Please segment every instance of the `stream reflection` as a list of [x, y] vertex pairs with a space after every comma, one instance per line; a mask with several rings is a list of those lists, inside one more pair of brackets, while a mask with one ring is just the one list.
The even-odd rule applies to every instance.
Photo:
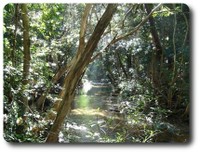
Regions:
[[[120, 103], [123, 100], [116, 96], [111, 95], [112, 89], [109, 85], [96, 85], [90, 84], [90, 89], [86, 91], [82, 91], [75, 97], [74, 102], [74, 107], [71, 112], [69, 116], [66, 120], [62, 130], [59, 136], [59, 142], [64, 143], [94, 143], [98, 142], [103, 143], [109, 142], [110, 143], [115, 142], [115, 143], [124, 139], [126, 143], [127, 142], [137, 142], [138, 140], [134, 140], [135, 136], [136, 138], [140, 138], [142, 133], [144, 135], [143, 142], [146, 143], [152, 137], [157, 134], [150, 130], [153, 125], [152, 121], [147, 118], [144, 114], [132, 114], [132, 116], [120, 111], [119, 109]], [[175, 141], [182, 142], [187, 142], [189, 135], [182, 135], [174, 140], [174, 136], [163, 132], [161, 136], [163, 142], [171, 142]], [[140, 116], [140, 120], [138, 120], [138, 116]], [[158, 137], [156, 137], [156, 138], [159, 143]], [[150, 135], [145, 136], [146, 133]]]
[[[118, 98], [110, 95], [112, 88], [108, 85], [93, 85], [89, 82], [86, 82], [84, 87], [80, 93], [80, 94], [75, 97], [73, 109], [68, 119], [66, 119], [66, 122], [63, 129], [62, 134], [60, 134], [60, 142], [104, 142], [103, 137], [107, 134], [113, 132], [108, 132], [110, 128], [112, 128], [111, 126], [107, 127], [108, 125], [107, 123], [112, 120], [112, 126], [116, 126], [113, 121], [116, 120], [121, 120], [119, 112], [113, 112], [109, 111], [111, 105], [112, 106], [117, 105], [118, 101]], [[118, 124], [117, 121], [116, 124]], [[114, 131], [113, 134], [114, 136]]]

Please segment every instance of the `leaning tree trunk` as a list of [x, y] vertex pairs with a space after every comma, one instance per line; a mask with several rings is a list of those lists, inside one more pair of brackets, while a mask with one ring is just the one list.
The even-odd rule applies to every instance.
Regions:
[[82, 74], [90, 62], [91, 58], [96, 47], [100, 39], [106, 28], [110, 22], [115, 11], [116, 11], [117, 5], [111, 4], [109, 4], [106, 9], [106, 10], [97, 24], [93, 33], [88, 41], [86, 45], [85, 44], [84, 40], [86, 29], [87, 21], [86, 17], [87, 18], [89, 12], [88, 10], [92, 7], [88, 5], [87, 5], [84, 13], [82, 19], [80, 34], [79, 46], [78, 51], [76, 55], [71, 62], [71, 63], [67, 71], [66, 77], [64, 81], [64, 88], [62, 91], [61, 95], [60, 95], [62, 100], [60, 104], [58, 109], [58, 113], [53, 125], [52, 126], [48, 136], [46, 142], [57, 142], [58, 140], [58, 135], [65, 117], [69, 114], [71, 107], [72, 102], [74, 98], [76, 86]]
[[[37, 107], [39, 110], [43, 110], [43, 108], [46, 97], [52, 86], [53, 85], [64, 75], [70, 66], [70, 64], [64, 66], [60, 69], [58, 71], [54, 76], [52, 79], [52, 85], [47, 87], [46, 92], [45, 90], [37, 101], [36, 103]], [[143, 19], [133, 30], [128, 33], [124, 35], [121, 35], [117, 37], [114, 37], [112, 41], [105, 47], [105, 50], [111, 46], [113, 44], [121, 40], [125, 39], [130, 36], [137, 32], [148, 20], [150, 16], [151, 17], [154, 11], [158, 9], [161, 5], [162, 4], [158, 4], [155, 8], [151, 10], [151, 11], [146, 18]], [[102, 51], [101, 54], [99, 51], [90, 61], [90, 62], [94, 61], [98, 56], [102, 55]], [[84, 20], [81, 20], [86, 22], [86, 17], [89, 11], [86, 11], [90, 9], [86, 9], [86, 10], [82, 19]], [[83, 39], [80, 39], [80, 43], [83, 45], [79, 45], [79, 49], [84, 46], [84, 42]], [[84, 30], [81, 30], [80, 34], [80, 37], [83, 38], [85, 38], [81, 36], [84, 35]], [[82, 22], [82, 24], [81, 29], [84, 29], [86, 24], [84, 26], [84, 22]], [[110, 78], [113, 78], [111, 75]], [[112, 82], [114, 82], [113, 80]]]

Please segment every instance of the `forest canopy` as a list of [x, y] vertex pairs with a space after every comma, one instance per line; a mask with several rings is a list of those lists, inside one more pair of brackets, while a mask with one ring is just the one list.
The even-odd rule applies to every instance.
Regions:
[[128, 4], [45, 4], [19, 4], [8, 4], [4, 7], [3, 14], [4, 19], [3, 26], [3, 59], [4, 95], [3, 99], [4, 107], [4, 137], [7, 142], [68, 142], [72, 143], [79, 142], [70, 129], [83, 122], [77, 121], [77, 112], [83, 112], [82, 116], [90, 116], [87, 120], [87, 125], [83, 124], [93, 132], [86, 130], [86, 134], [90, 135], [81, 141], [86, 142], [133, 142], [147, 143], [152, 142], [187, 142], [189, 138], [190, 82], [190, 61], [190, 14], [188, 6], [184, 4], [144, 4], [140, 3]]

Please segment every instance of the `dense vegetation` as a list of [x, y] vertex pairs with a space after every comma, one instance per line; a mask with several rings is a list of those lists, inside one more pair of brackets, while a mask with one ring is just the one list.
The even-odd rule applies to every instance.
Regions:
[[[113, 96], [117, 95], [119, 104], [118, 113], [125, 114], [125, 118], [134, 121], [134, 124], [125, 124], [120, 131], [116, 131], [116, 137], [109, 137], [104, 129], [104, 136], [101, 142], [160, 142], [165, 141], [158, 138], [178, 132], [173, 127], [177, 125], [182, 126], [189, 132], [189, 107], [190, 99], [189, 95], [190, 83], [189, 71], [190, 47], [189, 36], [190, 38], [190, 21], [189, 8], [183, 4], [7, 4], [4, 8], [4, 23], [3, 28], [4, 36], [3, 40], [4, 50], [4, 137], [7, 141], [16, 142], [57, 142], [66, 118], [70, 118], [71, 107], [73, 106], [75, 96], [79, 94], [85, 79], [93, 82], [111, 86], [113, 91], [107, 91]], [[109, 119], [105, 124], [109, 127], [113, 119]]]

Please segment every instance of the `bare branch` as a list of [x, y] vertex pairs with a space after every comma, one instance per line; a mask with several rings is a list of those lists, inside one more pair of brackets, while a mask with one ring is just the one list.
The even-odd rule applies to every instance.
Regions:
[[[162, 4], [159, 4], [153, 9], [152, 10], [145, 19], [142, 20], [132, 31], [124, 35], [116, 37], [118, 36], [116, 34], [110, 43], [108, 43], [108, 44], [102, 51], [98, 53], [94, 56], [92, 57], [91, 62], [93, 61], [101, 55], [102, 55], [102, 53], [106, 51], [110, 46], [111, 45], [119, 41], [128, 37], [138, 31], [140, 28], [142, 26], [147, 22], [150, 17], [154, 12], [154, 11], [158, 9]], [[111, 31], [107, 31], [106, 34], [110, 32]]]
[[130, 32], [124, 35], [119, 36], [114, 40], [110, 43], [112, 44], [116, 43], [116, 42], [126, 38], [138, 31], [141, 27], [142, 26], [147, 22], [149, 18], [154, 12], [154, 11], [158, 9], [162, 4], [159, 4], [153, 9], [152, 10], [145, 19], [144, 19]]
[[[176, 55], [177, 57], [176, 52], [176, 43], [175, 39], [177, 24], [177, 17], [175, 12], [174, 17], [174, 23], [173, 38], [173, 45], [174, 57], [174, 61], [173, 65], [174, 63], [173, 68], [173, 74], [172, 83], [174, 79], [175, 79], [176, 69]], [[173, 6], [175, 10], [175, 5], [173, 5]]]
[[125, 26], [125, 22], [127, 18], [127, 17], [131, 12], [134, 8], [135, 5], [134, 5], [130, 8], [129, 9], [126, 13], [124, 18], [121, 22], [121, 27], [124, 28]]
[[189, 30], [189, 24], [186, 16], [184, 12], [183, 15], [183, 16], [185, 20], [186, 26], [186, 31], [183, 43], [181, 48], [183, 48], [186, 42], [187, 37]]

